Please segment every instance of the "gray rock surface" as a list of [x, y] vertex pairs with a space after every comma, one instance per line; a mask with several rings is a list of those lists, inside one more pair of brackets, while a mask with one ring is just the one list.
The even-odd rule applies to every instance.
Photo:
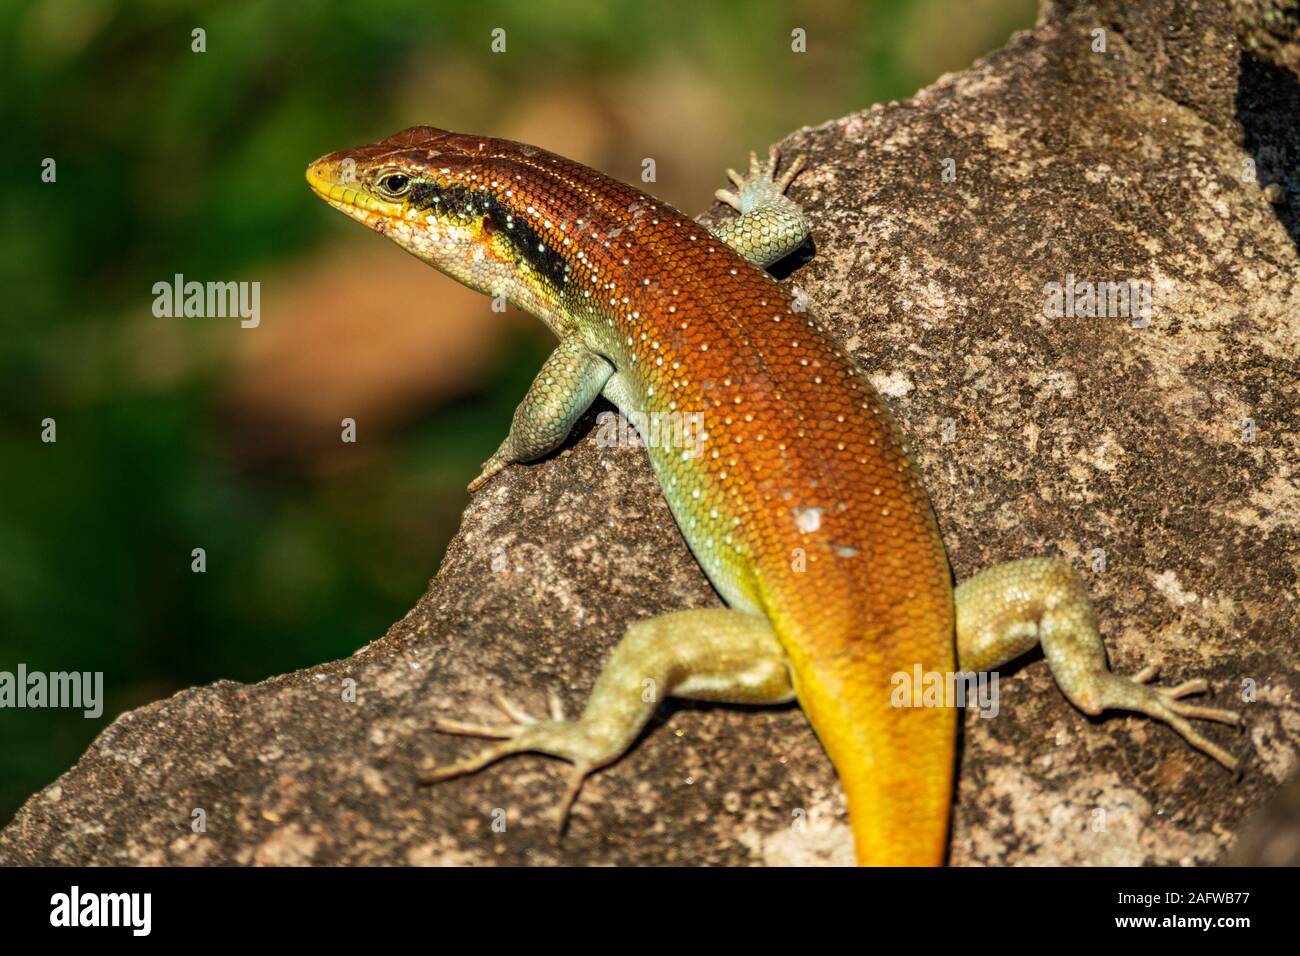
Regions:
[[[1145, 2], [1048, 4], [1038, 29], [914, 97], [793, 133], [782, 148], [809, 153], [810, 167], [792, 189], [810, 213], [817, 255], [789, 275], [886, 395], [912, 439], [958, 578], [1005, 558], [1058, 553], [1086, 570], [1115, 669], [1128, 674], [1157, 659], [1171, 680], [1204, 674], [1250, 721], [1245, 733], [1209, 729], [1245, 761], [1238, 781], [1162, 726], [1129, 716], [1086, 720], [1056, 690], [1045, 663], [1033, 657], [1003, 674], [999, 717], [965, 716], [951, 851], [954, 864], [1204, 864], [1220, 858], [1244, 819], [1296, 767], [1300, 722], [1299, 488], [1300, 292], [1296, 31], [1283, 3]], [[627, 758], [589, 780], [562, 842], [551, 827], [564, 766], [545, 757], [516, 757], [476, 776], [420, 790], [417, 768], [461, 754], [476, 743], [430, 732], [435, 714], [493, 716], [486, 699], [499, 689], [537, 710], [553, 688], [577, 712], [610, 648], [634, 619], [718, 602], [675, 529], [640, 448], [597, 448], [589, 415], [565, 450], [538, 465], [511, 468], [470, 501], [461, 529], [426, 594], [388, 633], [351, 657], [249, 686], [225, 682], [186, 691], [119, 717], [63, 777], [33, 797], [0, 836], [0, 863], [795, 864], [851, 861], [843, 801], [832, 770], [800, 711], [668, 705]], [[1151, 283], [1151, 319], [1044, 315], [1047, 283], [1076, 280]], [[1093, 28], [1106, 30], [1106, 52], [1092, 52]], [[204, 810], [207, 832], [192, 833], [193, 810]]]

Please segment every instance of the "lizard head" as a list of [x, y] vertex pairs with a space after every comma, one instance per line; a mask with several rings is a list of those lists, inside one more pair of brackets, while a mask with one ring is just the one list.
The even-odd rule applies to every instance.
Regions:
[[516, 300], [523, 274], [530, 288], [544, 286], [547, 270], [556, 268], [554, 260], [545, 258], [545, 243], [535, 236], [518, 207], [523, 198], [515, 195], [516, 162], [539, 150], [496, 139], [453, 133], [430, 126], [408, 128], [374, 144], [328, 154], [309, 165], [305, 176], [313, 191], [330, 205], [389, 238], [418, 257], [469, 286], [493, 295], [503, 293]]

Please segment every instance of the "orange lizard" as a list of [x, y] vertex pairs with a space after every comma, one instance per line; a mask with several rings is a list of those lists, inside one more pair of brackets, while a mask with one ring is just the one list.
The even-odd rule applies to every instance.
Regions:
[[325, 201], [472, 288], [506, 298], [543, 320], [560, 340], [515, 413], [509, 434], [470, 487], [472, 491], [511, 463], [534, 460], [555, 449], [595, 398], [602, 394], [635, 420], [667, 423], [647, 451], [683, 536], [728, 607], [675, 612], [632, 625], [600, 676], [580, 720], [534, 719], [504, 699], [505, 725], [439, 721], [446, 732], [502, 739], [481, 753], [425, 775], [429, 783], [477, 770], [506, 755], [538, 751], [573, 763], [562, 821], [587, 774], [616, 760], [632, 744], [663, 696], [769, 705], [798, 699], [832, 761], [846, 793], [858, 862], [865, 864], [940, 864], [946, 855], [957, 715], [950, 699], [926, 707], [896, 690], [909, 675], [987, 672], [1040, 645], [1062, 691], [1085, 714], [1131, 709], [1162, 721], [1230, 769], [1236, 760], [1190, 726], [1189, 717], [1238, 724], [1237, 714], [1183, 701], [1208, 687], [1202, 679], [1163, 689], [1149, 684], [1154, 667], [1128, 678], [1111, 674], [1084, 584], [1064, 560], [1030, 559], [995, 566], [954, 588], [945, 550], [917, 468], [887, 407], [849, 357], [764, 269], [802, 245], [808, 233], [805, 216], [784, 191], [803, 165], [800, 157], [778, 177], [776, 151], [718, 196], [741, 213], [714, 232], [631, 186], [536, 147], [416, 126], [375, 144], [328, 155], [311, 164], [307, 181]]

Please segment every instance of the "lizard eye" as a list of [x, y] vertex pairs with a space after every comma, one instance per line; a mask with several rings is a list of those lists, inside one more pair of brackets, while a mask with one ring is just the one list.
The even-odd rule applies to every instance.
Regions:
[[407, 176], [399, 173], [390, 173], [380, 178], [376, 183], [381, 192], [392, 198], [398, 198], [410, 190], [410, 181]]

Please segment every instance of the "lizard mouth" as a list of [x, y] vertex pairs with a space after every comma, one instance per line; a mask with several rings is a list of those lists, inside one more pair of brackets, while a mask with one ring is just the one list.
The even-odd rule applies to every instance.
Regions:
[[337, 174], [337, 164], [331, 161], [330, 157], [324, 157], [309, 165], [306, 171], [306, 179], [313, 192], [332, 207], [373, 228], [378, 229], [403, 216], [401, 206], [376, 197], [355, 181], [343, 182]]

